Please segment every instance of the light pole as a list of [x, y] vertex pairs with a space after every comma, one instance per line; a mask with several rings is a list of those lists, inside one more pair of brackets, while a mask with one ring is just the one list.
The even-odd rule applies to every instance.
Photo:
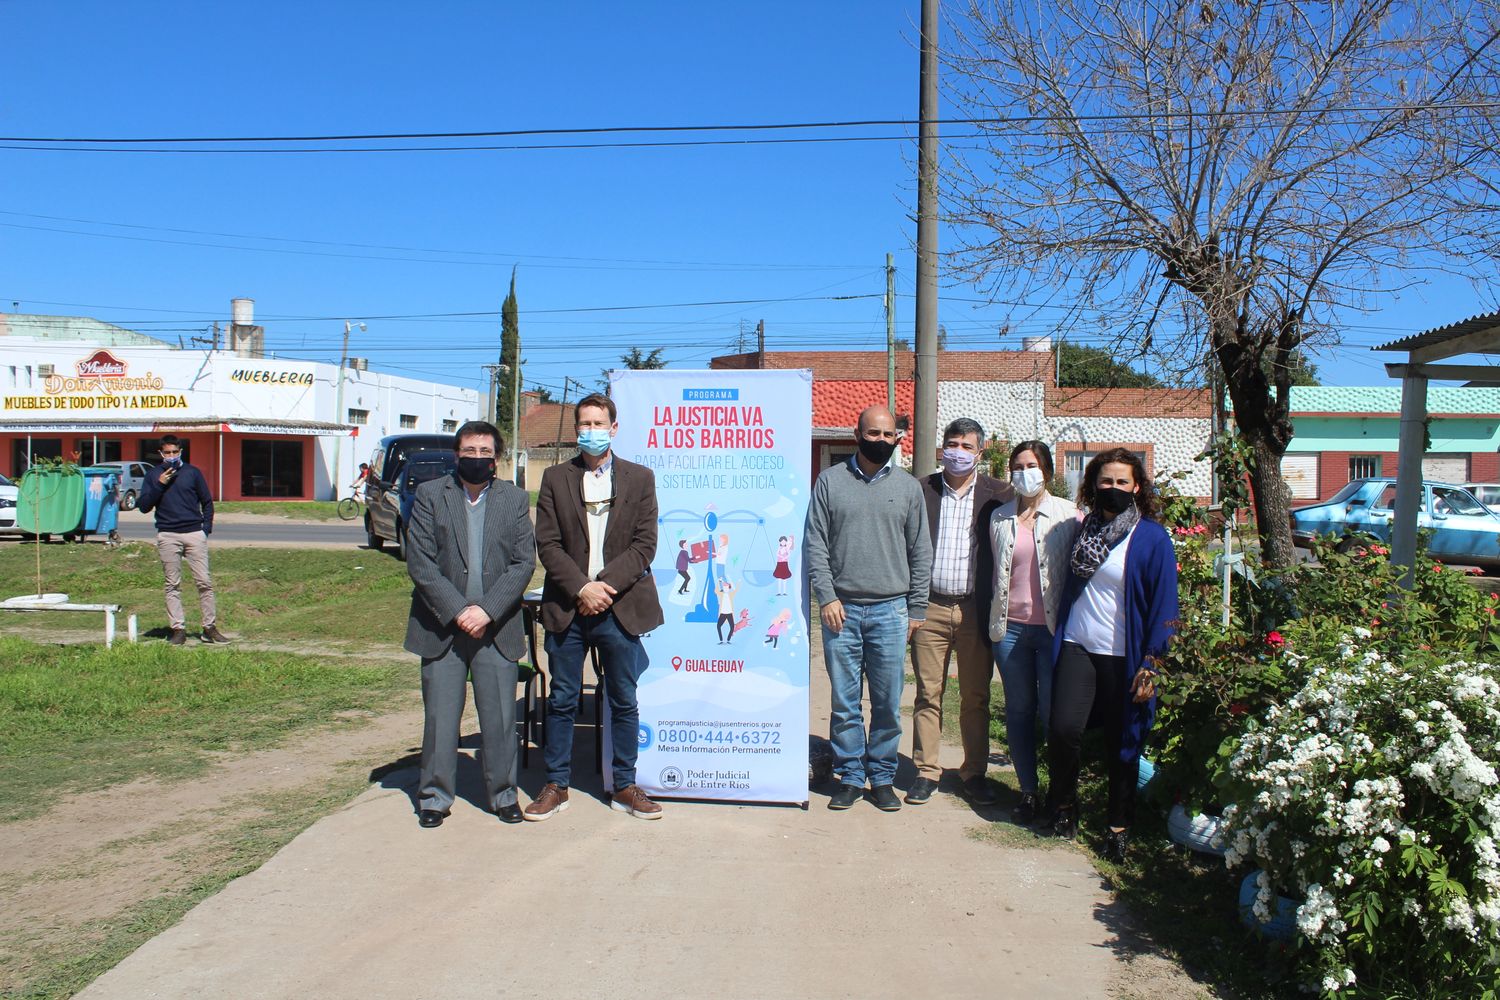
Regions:
[[[343, 392], [346, 364], [347, 366], [349, 340], [352, 326], [357, 325], [362, 332], [367, 332], [367, 327], [364, 322], [352, 323], [346, 319], [344, 323], [344, 331], [336, 387], [335, 421], [343, 424], [346, 420], [343, 403]], [[337, 502], [342, 478], [340, 459], [342, 434], [335, 437], [332, 467], [332, 499]]]

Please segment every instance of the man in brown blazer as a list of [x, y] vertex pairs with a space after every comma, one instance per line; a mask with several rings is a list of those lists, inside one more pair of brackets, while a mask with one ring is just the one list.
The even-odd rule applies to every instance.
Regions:
[[982, 427], [970, 418], [955, 419], [943, 432], [942, 470], [921, 478], [934, 556], [926, 624], [911, 637], [916, 692], [913, 714], [913, 760], [919, 772], [904, 801], [917, 806], [929, 800], [940, 779], [941, 714], [950, 654], [956, 656], [960, 698], [959, 728], [964, 757], [959, 771], [964, 795], [977, 805], [993, 805], [997, 798], [986, 777], [989, 748], [989, 692], [994, 663], [988, 630], [994, 566], [989, 537], [990, 515], [1014, 495], [1013, 486], [979, 471], [985, 439]]
[[575, 418], [580, 454], [570, 462], [544, 471], [537, 503], [536, 531], [539, 556], [545, 571], [542, 613], [550, 675], [544, 760], [548, 782], [523, 814], [526, 820], [542, 821], [567, 808], [575, 714], [581, 690], [584, 658], [590, 646], [598, 649], [612, 723], [612, 808], [643, 819], [659, 819], [662, 810], [635, 783], [639, 722], [636, 686], [649, 661], [639, 636], [661, 625], [664, 620], [650, 566], [656, 551], [658, 508], [652, 471], [613, 455], [610, 444], [617, 428], [615, 403], [606, 396], [594, 393], [577, 403]]

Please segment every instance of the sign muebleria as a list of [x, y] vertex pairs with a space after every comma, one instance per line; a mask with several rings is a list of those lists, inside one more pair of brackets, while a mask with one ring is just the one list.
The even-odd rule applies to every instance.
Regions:
[[163, 379], [149, 371], [141, 376], [130, 376], [128, 363], [117, 358], [107, 350], [101, 349], [75, 363], [76, 378], [53, 374], [42, 378], [43, 395], [8, 395], [3, 397], [3, 408], [8, 411], [64, 411], [167, 410], [187, 409], [188, 404], [184, 394], [167, 390]]

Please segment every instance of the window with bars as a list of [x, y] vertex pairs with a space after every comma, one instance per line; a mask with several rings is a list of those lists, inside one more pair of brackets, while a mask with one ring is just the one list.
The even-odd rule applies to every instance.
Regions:
[[401, 414], [399, 417], [399, 426], [403, 429], [416, 429], [418, 426], [418, 416], [409, 414]]
[[[1099, 450], [1080, 451], [1070, 450], [1064, 454], [1064, 474], [1071, 496], [1077, 498], [1087, 463], [1099, 454]], [[1144, 449], [1131, 448], [1132, 453], [1139, 458], [1148, 475], [1152, 474], [1151, 464]]]
[[357, 425], [367, 425], [369, 421], [369, 411], [365, 409], [350, 408], [347, 412], [347, 423]]
[[457, 420], [451, 419], [444, 419], [442, 422], [442, 432], [456, 432], [459, 425]]
[[1376, 478], [1382, 476], [1382, 455], [1351, 455], [1349, 459], [1349, 480]]

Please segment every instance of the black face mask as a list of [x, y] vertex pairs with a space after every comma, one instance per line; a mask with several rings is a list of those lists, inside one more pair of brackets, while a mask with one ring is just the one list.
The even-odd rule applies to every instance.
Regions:
[[1136, 493], [1116, 488], [1103, 488], [1096, 490], [1096, 500], [1099, 507], [1102, 511], [1115, 515], [1120, 514], [1134, 504]]
[[862, 438], [858, 442], [859, 452], [867, 461], [881, 467], [888, 463], [896, 447], [895, 442]]
[[494, 477], [496, 462], [494, 458], [468, 457], [462, 457], [457, 460], [457, 471], [459, 476], [464, 482], [474, 485], [482, 485], [487, 483]]

